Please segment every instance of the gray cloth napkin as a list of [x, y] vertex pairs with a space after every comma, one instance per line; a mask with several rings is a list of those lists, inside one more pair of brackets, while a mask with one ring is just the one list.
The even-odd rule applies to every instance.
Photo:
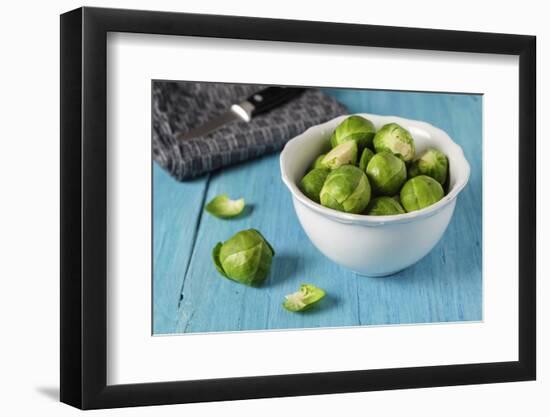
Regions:
[[251, 122], [237, 121], [224, 126], [202, 137], [185, 140], [176, 140], [175, 135], [179, 132], [186, 132], [225, 112], [232, 104], [240, 102], [265, 86], [257, 85], [211, 83], [154, 81], [153, 86], [152, 123], [153, 159], [179, 181], [193, 178], [214, 170], [282, 149], [285, 143], [311, 126], [324, 122], [347, 112], [345, 107], [334, 99], [315, 89], [310, 89], [295, 99], [271, 111], [253, 118]]

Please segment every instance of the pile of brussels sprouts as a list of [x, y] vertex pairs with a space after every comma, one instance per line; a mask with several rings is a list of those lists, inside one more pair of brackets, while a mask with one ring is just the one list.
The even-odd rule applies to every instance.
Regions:
[[416, 153], [414, 140], [410, 132], [396, 123], [385, 124], [378, 132], [371, 121], [358, 115], [352, 115], [337, 126], [330, 139], [331, 150], [327, 153], [319, 155], [315, 160], [310, 170], [300, 181], [299, 186], [303, 193], [312, 200], [326, 207], [343, 212], [378, 216], [402, 214], [425, 208], [441, 200], [445, 194], [444, 188], [447, 184], [449, 164], [446, 155], [434, 148], [429, 148], [415, 159]]

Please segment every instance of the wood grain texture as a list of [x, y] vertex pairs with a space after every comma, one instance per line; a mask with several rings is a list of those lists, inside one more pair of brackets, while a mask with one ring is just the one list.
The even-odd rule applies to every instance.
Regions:
[[[153, 172], [154, 199], [153, 286], [153, 330], [154, 334], [372, 325], [482, 320], [482, 151], [482, 96], [472, 95], [340, 90], [324, 90], [344, 103], [351, 113], [362, 112], [392, 115], [422, 120], [444, 129], [463, 149], [472, 169], [470, 183], [459, 196], [454, 216], [443, 238], [427, 256], [416, 264], [396, 275], [384, 278], [369, 278], [357, 276], [323, 257], [309, 241], [298, 222], [292, 206], [290, 195], [281, 181], [277, 153], [221, 171], [195, 181], [180, 183], [172, 179], [155, 164]], [[210, 258], [212, 249], [217, 242], [226, 240], [239, 230], [253, 227], [260, 230], [277, 251], [269, 278], [261, 288], [250, 288], [225, 279], [218, 274]], [[285, 295], [295, 291], [301, 283], [312, 283], [325, 289], [328, 295], [319, 307], [303, 314], [289, 313], [281, 307]], [[222, 192], [234, 198], [245, 197], [248, 211], [234, 220], [220, 220], [202, 211], [203, 204]]]
[[181, 291], [194, 247], [194, 240], [196, 235], [208, 182], [208, 176], [200, 179], [183, 183], [177, 183], [164, 171], [154, 164], [153, 185], [154, 194], [153, 203], [153, 333], [164, 332], [158, 329], [176, 329], [177, 313], [179, 309]]

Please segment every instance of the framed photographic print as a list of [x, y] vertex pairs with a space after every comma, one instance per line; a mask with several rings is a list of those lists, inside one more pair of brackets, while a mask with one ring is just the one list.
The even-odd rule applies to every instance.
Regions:
[[531, 36], [144, 11], [82, 8], [61, 15], [61, 401], [85, 409], [531, 380], [536, 376], [536, 244], [535, 37]]

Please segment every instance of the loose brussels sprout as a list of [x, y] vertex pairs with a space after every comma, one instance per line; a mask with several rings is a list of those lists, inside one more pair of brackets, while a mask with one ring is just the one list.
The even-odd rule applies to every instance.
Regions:
[[245, 206], [245, 200], [241, 198], [237, 200], [231, 200], [226, 193], [215, 197], [205, 206], [205, 210], [209, 213], [217, 217], [222, 218], [231, 218], [239, 215], [243, 210]]
[[375, 193], [375, 194], [382, 195], [391, 196], [397, 193], [406, 179], [406, 168], [404, 162], [394, 155], [388, 152], [381, 152], [374, 155], [367, 165], [366, 172], [370, 183]]
[[349, 141], [341, 144], [335, 147], [322, 159], [321, 164], [331, 169], [335, 169], [343, 165], [356, 163], [358, 151], [357, 144], [355, 141]]
[[424, 175], [420, 175], [408, 180], [401, 189], [400, 196], [401, 202], [406, 211], [409, 212], [425, 208], [437, 202], [443, 198], [444, 192], [441, 184], [429, 176]]
[[374, 155], [374, 153], [371, 149], [367, 148], [365, 148], [362, 153], [361, 156], [359, 163], [359, 168], [363, 171], [365, 172], [367, 166], [369, 161], [371, 160]]
[[383, 196], [372, 199], [367, 208], [366, 213], [367, 215], [382, 216], [404, 214], [405, 211], [396, 199], [392, 197]]
[[351, 165], [344, 165], [331, 172], [326, 179], [320, 194], [320, 201], [322, 205], [340, 211], [351, 213], [360, 213], [365, 209], [369, 202], [371, 194], [371, 190], [369, 182], [365, 173], [355, 166]]
[[325, 291], [322, 289], [310, 284], [302, 284], [297, 292], [290, 294], [285, 296], [285, 300], [282, 306], [289, 311], [294, 312], [304, 311], [310, 308], [316, 304], [325, 297]]
[[312, 170], [303, 177], [299, 185], [300, 188], [305, 195], [315, 202], [320, 203], [320, 193], [326, 179], [330, 172], [329, 168], [318, 168]]
[[357, 115], [352, 115], [339, 124], [331, 137], [331, 144], [333, 148], [347, 141], [353, 140], [357, 142], [358, 148], [360, 150], [366, 147], [372, 147], [372, 141], [376, 131], [373, 123], [367, 119]]
[[267, 276], [270, 270], [272, 258], [275, 254], [274, 250], [261, 234], [260, 232], [254, 229], [249, 229], [238, 232], [224, 243], [220, 242], [213, 248], [212, 257], [215, 265], [217, 269], [223, 276], [243, 284], [251, 286], [255, 286], [261, 284]]
[[315, 160], [313, 164], [311, 169], [322, 168], [324, 168], [325, 167], [322, 162], [326, 154], [320, 154]]
[[412, 162], [409, 168], [409, 177], [411, 178], [420, 175], [427, 175], [433, 178], [441, 184], [443, 185], [447, 179], [448, 165], [448, 160], [445, 154], [438, 150], [433, 148], [428, 148], [420, 157], [420, 158]]
[[415, 147], [413, 137], [406, 129], [395, 123], [390, 123], [383, 126], [376, 134], [373, 140], [374, 147], [377, 152], [388, 151], [398, 156], [405, 161], [412, 161], [415, 155]]

